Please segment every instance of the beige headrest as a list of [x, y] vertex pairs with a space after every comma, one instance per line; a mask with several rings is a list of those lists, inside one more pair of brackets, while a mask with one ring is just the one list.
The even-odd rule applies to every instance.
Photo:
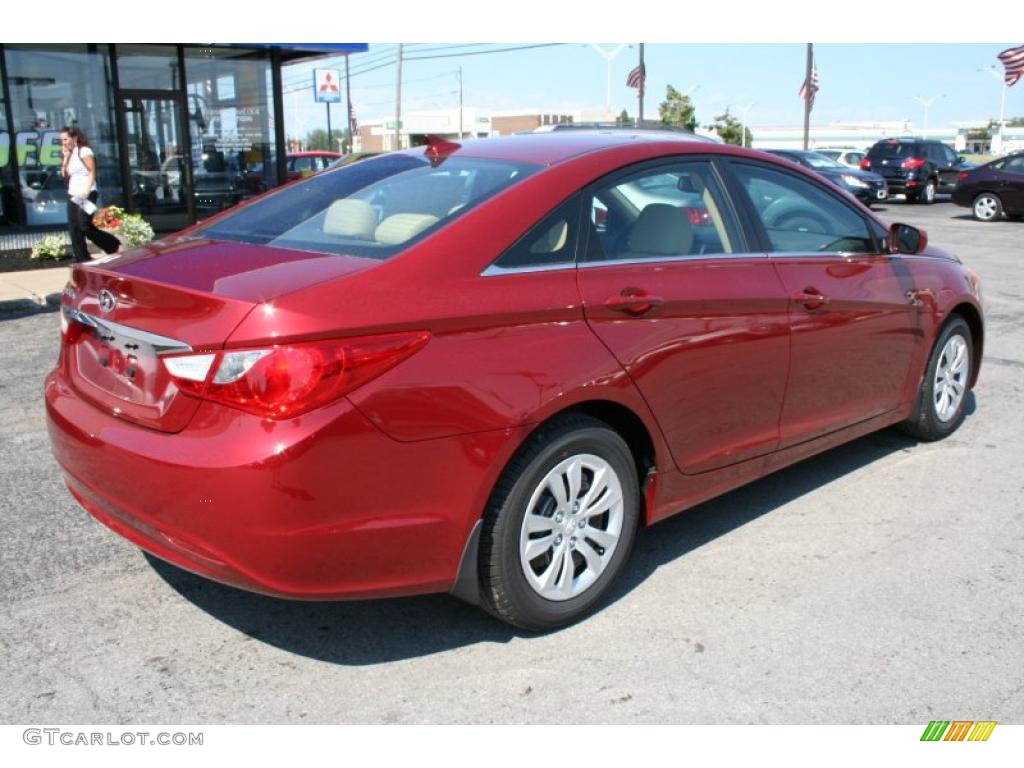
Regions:
[[323, 224], [323, 233], [346, 237], [373, 240], [377, 222], [376, 212], [368, 202], [356, 199], [343, 199], [333, 202], [327, 210]]
[[650, 204], [641, 211], [629, 237], [628, 246], [630, 252], [657, 255], [680, 255], [689, 253], [693, 243], [693, 234], [691, 224], [679, 208], [668, 204]]
[[405, 242], [437, 222], [439, 217], [427, 214], [407, 213], [401, 213], [390, 216], [383, 220], [374, 233], [374, 239], [385, 245], [397, 245]]

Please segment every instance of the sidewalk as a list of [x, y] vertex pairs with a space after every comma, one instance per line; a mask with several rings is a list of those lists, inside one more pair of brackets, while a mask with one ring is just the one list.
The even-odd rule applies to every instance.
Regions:
[[54, 268], [0, 273], [0, 313], [50, 306], [59, 305], [60, 294], [70, 275], [70, 267]]

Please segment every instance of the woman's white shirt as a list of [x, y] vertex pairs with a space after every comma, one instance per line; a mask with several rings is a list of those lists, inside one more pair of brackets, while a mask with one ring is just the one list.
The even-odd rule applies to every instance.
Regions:
[[68, 182], [68, 194], [72, 197], [87, 198], [91, 192], [96, 190], [97, 186], [94, 179], [90, 185], [90, 178], [92, 174], [81, 158], [95, 156], [90, 147], [76, 147], [72, 152], [67, 164]]

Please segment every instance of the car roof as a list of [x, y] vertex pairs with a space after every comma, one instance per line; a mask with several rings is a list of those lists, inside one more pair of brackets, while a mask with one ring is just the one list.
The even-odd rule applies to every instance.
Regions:
[[[711, 140], [691, 134], [664, 131], [609, 129], [580, 129], [541, 133], [533, 133], [469, 140], [456, 144], [460, 156], [547, 165], [551, 165], [576, 156], [605, 149], [640, 143], [678, 144], [680, 151], [709, 149], [723, 146]], [[423, 146], [404, 151], [408, 154], [422, 154], [425, 150]]]
[[341, 157], [340, 153], [324, 150], [326, 151], [303, 151], [287, 153], [287, 157], [299, 157], [318, 156]]

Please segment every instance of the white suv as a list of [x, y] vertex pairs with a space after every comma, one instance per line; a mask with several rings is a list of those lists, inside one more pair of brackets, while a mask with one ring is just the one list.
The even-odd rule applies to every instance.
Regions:
[[847, 166], [860, 169], [860, 160], [866, 155], [866, 150], [862, 150], [849, 148], [827, 148], [815, 148], [814, 151]]

